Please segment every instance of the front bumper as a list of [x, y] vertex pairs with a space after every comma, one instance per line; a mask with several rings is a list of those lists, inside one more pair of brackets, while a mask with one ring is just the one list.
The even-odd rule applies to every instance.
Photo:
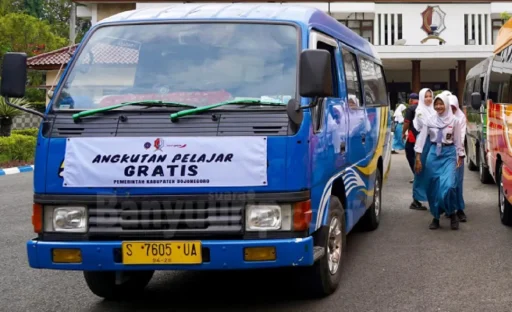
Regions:
[[[123, 265], [121, 258], [121, 241], [87, 241], [63, 242], [31, 240], [27, 242], [27, 249], [29, 265], [33, 268], [44, 269], [89, 271], [134, 270], [220, 270], [243, 269], [271, 268], [297, 266], [311, 266], [314, 262], [313, 238], [311, 236], [306, 238], [286, 239], [251, 240], [220, 240], [216, 241], [208, 240], [202, 241], [203, 253], [203, 263], [198, 265]], [[264, 247], [271, 246], [276, 247], [276, 261], [244, 261], [244, 247]], [[80, 248], [82, 255], [82, 263], [71, 264], [53, 263], [52, 258], [52, 252], [53, 248]]]

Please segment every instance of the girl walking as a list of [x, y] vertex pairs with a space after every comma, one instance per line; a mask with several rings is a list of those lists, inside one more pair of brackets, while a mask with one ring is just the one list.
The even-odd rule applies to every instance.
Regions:
[[[421, 130], [427, 120], [436, 114], [436, 112], [433, 107], [433, 93], [431, 89], [425, 88], [419, 92], [419, 103], [416, 109], [415, 116], [413, 120], [413, 125], [415, 129]], [[425, 178], [425, 171], [415, 174], [413, 185], [413, 201], [410, 206], [411, 209], [422, 210], [428, 210], [420, 203], [427, 201], [426, 191], [427, 185]], [[424, 165], [431, 145], [430, 140], [426, 140], [422, 153], [421, 160]]]
[[[465, 206], [463, 195], [464, 166], [460, 166], [457, 170], [457, 194], [456, 209], [456, 213], [458, 217], [460, 222], [466, 222], [467, 218], [464, 212]], [[454, 115], [461, 124], [461, 139], [462, 145], [465, 141], [466, 129], [466, 117], [464, 113], [460, 109], [458, 100], [456, 96], [452, 94], [448, 99]]]
[[403, 139], [402, 138], [402, 132], [404, 119], [403, 115], [403, 111], [407, 108], [404, 104], [400, 104], [394, 113], [394, 121], [395, 125], [394, 136], [392, 147], [392, 153], [396, 154], [398, 149], [399, 150], [404, 150], [405, 148], [405, 144]]
[[[459, 221], [455, 211], [455, 206], [457, 199], [457, 179], [455, 174], [457, 169], [463, 164], [463, 160], [465, 156], [464, 149], [461, 140], [461, 134], [462, 126], [460, 122], [454, 115], [449, 104], [449, 100], [447, 95], [441, 94], [435, 97], [434, 104], [434, 108], [437, 114], [428, 119], [424, 124], [416, 141], [415, 147], [416, 157], [415, 169], [416, 173], [421, 173], [424, 169], [425, 179], [427, 190], [426, 194], [433, 219], [429, 227], [431, 229], [437, 229], [441, 226], [439, 222], [441, 211], [444, 211], [451, 220], [451, 228], [456, 231], [459, 227]], [[423, 164], [422, 159], [423, 150], [427, 140], [431, 142], [427, 157]]]

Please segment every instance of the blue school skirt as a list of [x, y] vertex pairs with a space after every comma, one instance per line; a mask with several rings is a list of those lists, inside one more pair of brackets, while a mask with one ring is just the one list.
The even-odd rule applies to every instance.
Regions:
[[439, 219], [443, 210], [448, 216], [455, 212], [456, 206], [458, 199], [458, 182], [460, 178], [457, 175], [457, 170], [456, 166], [457, 156], [455, 145], [447, 146], [443, 146], [439, 157], [436, 153], [436, 144], [431, 144], [425, 165], [425, 169], [427, 188], [427, 197], [431, 214], [434, 218]]
[[403, 139], [402, 138], [403, 123], [397, 123], [395, 128], [393, 141], [392, 148], [394, 150], [404, 150], [405, 148], [405, 143]]
[[464, 171], [465, 167], [463, 162], [460, 167], [456, 169], [457, 172], [456, 177], [457, 175], [457, 200], [455, 205], [455, 209], [458, 210], [464, 210], [465, 208], [465, 204], [463, 196], [463, 189]]
[[424, 202], [427, 201], [427, 191], [428, 183], [426, 173], [426, 169], [427, 159], [432, 143], [427, 137], [421, 156], [421, 162], [424, 169], [419, 173], [420, 174], [415, 173], [413, 185], [413, 199]]

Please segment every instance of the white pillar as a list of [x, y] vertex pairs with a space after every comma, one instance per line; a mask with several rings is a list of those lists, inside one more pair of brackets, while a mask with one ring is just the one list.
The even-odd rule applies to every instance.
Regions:
[[379, 25], [378, 20], [379, 22], [378, 16], [379, 18], [380, 14], [376, 14], [374, 15], [373, 28], [373, 44], [376, 45], [380, 45], [379, 36], [378, 37], [379, 31]]

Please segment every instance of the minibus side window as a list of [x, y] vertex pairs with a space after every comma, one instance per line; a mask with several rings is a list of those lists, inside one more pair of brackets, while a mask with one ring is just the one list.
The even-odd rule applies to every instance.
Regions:
[[358, 66], [355, 54], [354, 54], [343, 48], [341, 48], [344, 66], [347, 95], [349, 103], [350, 108], [362, 107], [362, 99], [360, 85], [359, 81], [360, 81], [358, 70]]
[[364, 89], [365, 105], [370, 107], [373, 106], [383, 106], [388, 105], [387, 96], [387, 91], [383, 73], [381, 67], [374, 62], [364, 57], [360, 57], [359, 60]]
[[[338, 86], [337, 73], [336, 71], [338, 67], [336, 63], [335, 51], [336, 47], [320, 41], [317, 41], [317, 49], [322, 49], [327, 51], [331, 54], [332, 70], [332, 75], [333, 83], [332, 81], [333, 91], [333, 97], [335, 98], [339, 97], [338, 92]], [[320, 99], [319, 103], [311, 109], [314, 131], [316, 133], [321, 132], [323, 124], [323, 120], [325, 115], [324, 113], [325, 107], [324, 108], [325, 99]]]
[[468, 80], [467, 79], [465, 87], [463, 105], [466, 106], [471, 107], [470, 103], [471, 101], [471, 94], [473, 91], [473, 85], [475, 80], [472, 78]]
[[494, 103], [507, 104], [511, 104], [509, 92], [510, 88], [510, 84], [512, 73], [512, 64], [493, 60], [490, 76], [489, 89], [488, 96]]

